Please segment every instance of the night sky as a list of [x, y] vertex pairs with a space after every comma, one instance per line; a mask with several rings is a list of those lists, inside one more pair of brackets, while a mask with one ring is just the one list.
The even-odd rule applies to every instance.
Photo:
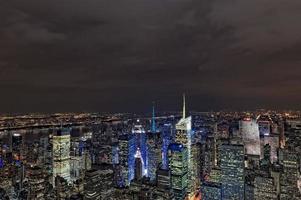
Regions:
[[181, 92], [187, 93], [188, 108], [201, 111], [224, 109], [287, 108], [297, 109], [301, 107], [301, 0], [295, 0], [82, 0], [0, 0], [0, 113], [44, 112], [73, 111], [150, 112], [152, 101], [157, 101], [158, 110], [181, 110]]

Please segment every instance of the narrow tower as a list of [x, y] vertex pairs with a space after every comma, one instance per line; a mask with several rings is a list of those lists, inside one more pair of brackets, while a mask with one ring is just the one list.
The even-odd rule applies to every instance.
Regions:
[[151, 132], [154, 133], [156, 132], [156, 128], [155, 115], [155, 104], [153, 101], [152, 112], [152, 125]]

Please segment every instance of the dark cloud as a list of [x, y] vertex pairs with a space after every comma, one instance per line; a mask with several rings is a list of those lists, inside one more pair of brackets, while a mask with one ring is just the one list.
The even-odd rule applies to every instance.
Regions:
[[153, 100], [157, 100], [161, 110], [174, 110], [180, 107], [180, 94], [184, 91], [190, 96], [189, 101], [192, 109], [205, 110], [227, 108], [240, 109], [261, 107], [298, 108], [297, 102], [301, 99], [300, 77], [301, 29], [299, 25], [301, 3], [297, 0], [265, 0], [229, 1], [207, 0], [165, 0], [161, 1], [137, 0], [73, 0], [72, 2], [63, 0], [44, 0], [11, 1], [0, 0], [0, 87], [4, 97], [0, 101], [0, 111], [5, 112], [18, 112], [43, 111], [47, 112], [62, 111], [146, 111]]

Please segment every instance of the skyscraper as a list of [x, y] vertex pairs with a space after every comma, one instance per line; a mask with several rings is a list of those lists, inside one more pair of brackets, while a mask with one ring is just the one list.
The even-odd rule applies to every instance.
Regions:
[[181, 144], [185, 147], [187, 148], [188, 158], [188, 194], [189, 198], [194, 196], [195, 193], [197, 189], [196, 176], [197, 178], [196, 171], [196, 167], [197, 163], [193, 161], [193, 155], [191, 151], [193, 133], [192, 130], [192, 120], [191, 116], [186, 118], [186, 104], [185, 93], [183, 96], [183, 110], [182, 117], [178, 123], [176, 125], [176, 135], [175, 142]]
[[187, 197], [188, 177], [188, 152], [187, 148], [182, 145], [183, 144], [174, 143], [169, 145], [169, 165], [171, 176], [171, 187], [174, 193], [174, 196], [176, 200], [182, 200], [186, 198]]
[[260, 150], [260, 144], [259, 129], [258, 125], [256, 121], [250, 118], [246, 118], [242, 120], [241, 120], [239, 124], [240, 132], [242, 136], [245, 148], [245, 150], [246, 154], [253, 155], [261, 155]]
[[142, 170], [142, 162], [140, 149], [138, 148], [135, 155], [135, 178], [136, 180], [140, 180], [141, 179], [143, 175]]
[[119, 137], [119, 163], [122, 176], [122, 178], [121, 182], [118, 183], [119, 186], [127, 186], [131, 183], [129, 182], [134, 179], [134, 172], [135, 162], [135, 158], [134, 156], [136, 152], [136, 148], [135, 137], [134, 137], [131, 135], [123, 135]]
[[56, 176], [59, 176], [63, 178], [68, 182], [70, 181], [70, 133], [68, 129], [58, 129], [53, 136], [53, 178], [55, 179]]
[[163, 143], [161, 136], [162, 136], [161, 132], [157, 131], [155, 123], [155, 113], [154, 104], [153, 106], [152, 120], [151, 127], [151, 132], [148, 132], [146, 135], [147, 139], [146, 143], [147, 147], [146, 151], [147, 151], [146, 161], [147, 171], [147, 176], [151, 179], [149, 180], [154, 181], [156, 178], [156, 172], [160, 163], [162, 162], [162, 141]]
[[280, 177], [280, 188], [281, 192], [280, 196], [280, 200], [284, 200], [301, 199], [301, 194], [298, 188], [298, 182], [300, 175], [300, 155], [296, 152], [292, 150], [284, 149], [286, 150], [282, 150], [281, 154], [283, 154], [282, 157], [283, 158], [281, 161], [283, 165], [283, 172]]
[[153, 132], [155, 133], [149, 132], [151, 133], [147, 133], [147, 168], [147, 174], [151, 181], [154, 181], [156, 178], [156, 172], [160, 163], [161, 163], [162, 159], [162, 148], [161, 133], [159, 132]]
[[[135, 136], [136, 148], [139, 148], [141, 153], [141, 157], [143, 165], [142, 166], [143, 170], [141, 171], [144, 173], [142, 174], [147, 176], [147, 168], [148, 170], [147, 161], [147, 155], [146, 134], [145, 130], [142, 125], [138, 124], [136, 124], [132, 129], [132, 134]], [[138, 120], [137, 121], [138, 123]]]
[[167, 123], [169, 124], [164, 124], [162, 132], [162, 168], [164, 169], [168, 169], [168, 147], [169, 145], [172, 141], [172, 134], [173, 128], [171, 123]]
[[222, 192], [222, 196], [223, 200], [243, 200], [244, 198], [244, 147], [243, 145], [235, 144], [224, 144], [220, 146], [221, 158], [221, 176]]

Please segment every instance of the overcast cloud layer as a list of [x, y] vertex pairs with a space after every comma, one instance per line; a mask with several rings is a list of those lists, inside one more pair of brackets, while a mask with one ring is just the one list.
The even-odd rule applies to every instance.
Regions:
[[12, 0], [0, 0], [0, 113], [25, 112], [90, 111], [122, 111], [143, 112], [148, 111], [152, 101], [156, 100], [160, 110], [180, 110], [181, 92], [187, 92], [190, 109], [202, 110], [221, 109], [250, 109], [266, 107], [273, 108], [300, 108], [301, 93], [301, 0], [229, 0], [225, 1], [215, 0], [45, 0], [28, 0], [24, 1]]

